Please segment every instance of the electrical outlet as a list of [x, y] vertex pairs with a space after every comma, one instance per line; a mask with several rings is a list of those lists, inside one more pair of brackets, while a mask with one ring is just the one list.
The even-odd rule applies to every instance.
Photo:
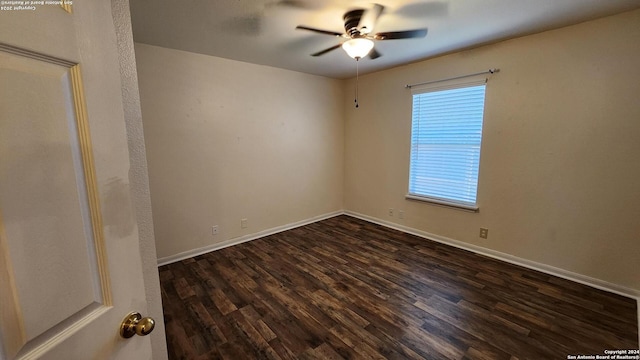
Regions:
[[388, 211], [388, 215], [392, 217], [393, 217], [394, 213], [394, 209], [393, 208], [389, 208]]
[[404, 219], [404, 211], [400, 210], [398, 212], [398, 218], [400, 219]]
[[244, 229], [248, 227], [248, 219], [244, 218], [245, 219], [241, 219], [241, 228]]
[[212, 225], [212, 235], [217, 235], [219, 230], [218, 225], [214, 225], [213, 227]]
[[490, 231], [486, 228], [480, 228], [480, 230], [479, 237], [482, 238], [487, 239], [488, 237], [488, 231]]

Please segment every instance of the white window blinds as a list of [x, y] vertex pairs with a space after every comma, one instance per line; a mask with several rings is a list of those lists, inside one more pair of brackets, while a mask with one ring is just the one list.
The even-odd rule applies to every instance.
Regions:
[[413, 91], [413, 101], [409, 191], [408, 197], [431, 199], [438, 202], [477, 210], [476, 199], [481, 145], [486, 79], [480, 82], [459, 84], [442, 88], [432, 88]]

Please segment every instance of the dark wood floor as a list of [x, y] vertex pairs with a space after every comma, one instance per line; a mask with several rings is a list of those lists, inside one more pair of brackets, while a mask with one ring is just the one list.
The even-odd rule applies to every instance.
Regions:
[[326, 359], [567, 359], [567, 355], [597, 355], [608, 349], [638, 349], [637, 301], [555, 277], [443, 245], [346, 216], [340, 216], [162, 267], [160, 273], [170, 359]]

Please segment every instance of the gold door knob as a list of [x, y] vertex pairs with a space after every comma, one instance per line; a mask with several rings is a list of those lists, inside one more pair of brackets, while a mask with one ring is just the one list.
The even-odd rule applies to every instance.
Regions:
[[122, 321], [120, 329], [120, 335], [124, 338], [130, 338], [135, 335], [143, 336], [147, 335], [152, 332], [155, 326], [155, 322], [152, 318], [148, 317], [143, 318], [141, 314], [137, 312], [132, 312]]

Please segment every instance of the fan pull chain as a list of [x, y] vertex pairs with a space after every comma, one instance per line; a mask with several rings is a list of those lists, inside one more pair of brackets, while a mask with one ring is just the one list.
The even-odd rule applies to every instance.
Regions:
[[358, 66], [359, 62], [359, 58], [356, 58], [356, 75], [355, 94], [355, 98], [354, 100], [356, 109], [357, 108], [359, 108], [358, 97], [358, 87], [359, 71]]

